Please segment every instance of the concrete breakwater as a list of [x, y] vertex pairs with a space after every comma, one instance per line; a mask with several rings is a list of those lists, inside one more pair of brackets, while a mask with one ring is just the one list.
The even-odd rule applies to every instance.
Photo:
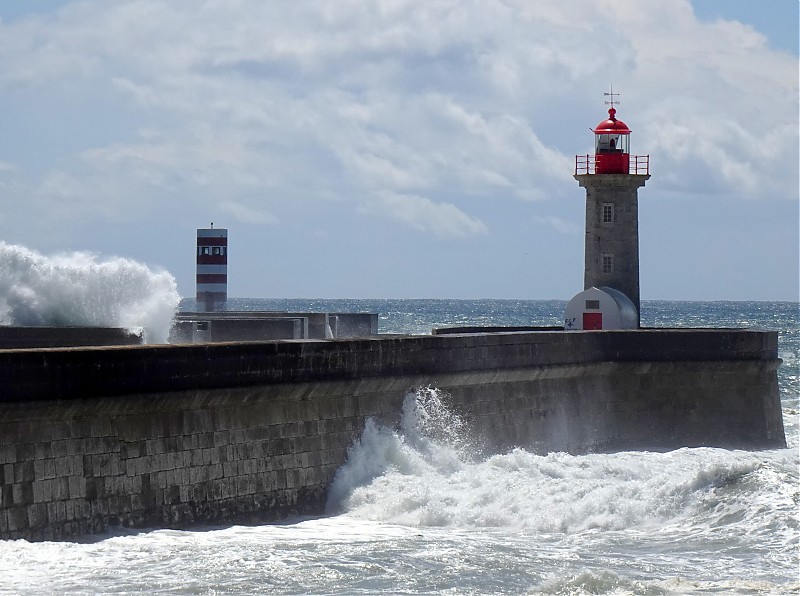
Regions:
[[390, 424], [397, 421], [407, 392], [430, 384], [448, 393], [448, 405], [466, 420], [477, 445], [491, 451], [520, 446], [537, 452], [672, 448], [701, 445], [748, 448], [784, 447], [785, 443], [777, 384], [777, 333], [739, 330], [642, 330], [638, 331], [477, 333], [336, 340], [0, 351], [0, 538], [59, 539], [102, 531], [111, 526], [166, 527], [247, 519], [265, 521], [296, 513], [317, 514], [323, 510], [327, 488], [368, 416]]

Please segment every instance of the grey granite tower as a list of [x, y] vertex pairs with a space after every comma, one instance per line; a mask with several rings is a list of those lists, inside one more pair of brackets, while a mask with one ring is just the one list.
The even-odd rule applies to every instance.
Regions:
[[638, 208], [638, 188], [643, 187], [650, 175], [632, 174], [581, 174], [575, 176], [581, 187], [586, 189], [585, 260], [584, 288], [609, 286], [622, 292], [631, 300], [640, 314]]

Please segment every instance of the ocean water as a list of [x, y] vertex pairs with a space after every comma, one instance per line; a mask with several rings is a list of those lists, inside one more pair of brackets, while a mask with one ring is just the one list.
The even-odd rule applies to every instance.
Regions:
[[[330, 489], [327, 515], [259, 526], [118, 532], [79, 542], [46, 543], [0, 542], [0, 594], [433, 594], [800, 594], [800, 431], [798, 424], [800, 377], [800, 333], [798, 303], [686, 302], [644, 302], [643, 326], [746, 327], [780, 330], [779, 384], [789, 448], [754, 452], [704, 448], [575, 456], [558, 452], [539, 457], [521, 449], [499, 454], [476, 453], [465, 425], [447, 408], [447, 396], [432, 387], [407, 396], [398, 428], [368, 423]], [[229, 309], [253, 309], [379, 312], [381, 333], [427, 333], [435, 326], [472, 325], [558, 325], [564, 301], [443, 300], [231, 300]]]

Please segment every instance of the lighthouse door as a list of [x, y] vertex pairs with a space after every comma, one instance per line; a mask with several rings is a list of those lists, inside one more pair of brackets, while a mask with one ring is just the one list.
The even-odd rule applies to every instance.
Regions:
[[602, 312], [583, 312], [583, 330], [603, 330], [602, 321]]

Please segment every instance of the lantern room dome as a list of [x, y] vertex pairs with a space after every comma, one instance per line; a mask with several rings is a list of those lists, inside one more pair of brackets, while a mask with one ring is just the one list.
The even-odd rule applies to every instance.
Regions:
[[599, 123], [593, 132], [596, 134], [630, 134], [631, 131], [623, 121], [616, 119], [615, 115], [616, 111], [613, 107], [608, 110], [609, 118]]

